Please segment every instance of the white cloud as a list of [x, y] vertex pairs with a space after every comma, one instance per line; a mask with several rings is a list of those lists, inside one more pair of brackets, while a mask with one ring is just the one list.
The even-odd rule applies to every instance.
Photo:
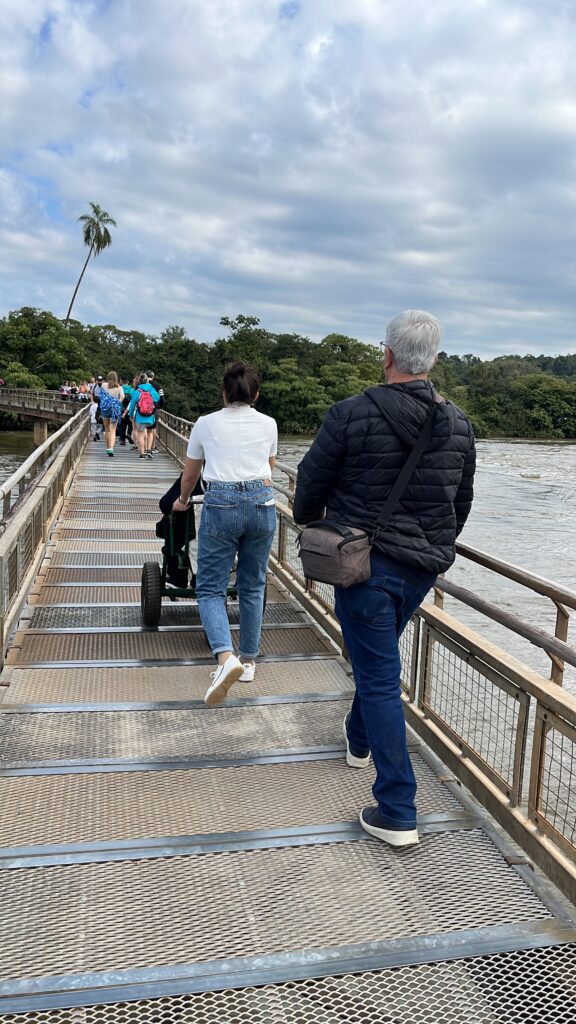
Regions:
[[63, 316], [84, 256], [77, 218], [90, 200], [101, 204], [118, 222], [113, 244], [86, 273], [74, 311], [78, 318], [155, 331], [178, 321], [203, 341], [215, 337], [222, 313], [256, 313], [270, 329], [298, 330], [318, 338], [334, 329], [376, 342], [387, 319], [404, 306], [431, 308], [446, 322], [446, 348], [488, 355], [508, 351], [575, 351], [572, 317], [575, 226], [576, 33], [572, 8], [558, 0], [546, 4], [491, 0], [409, 0], [402, 5], [376, 0], [323, 0], [275, 5], [268, 0], [215, 0], [205, 5], [183, 0], [85, 0], [4, 0], [0, 14], [0, 87], [8, 98], [0, 110], [0, 266], [3, 276], [0, 315], [20, 305], [43, 304]]

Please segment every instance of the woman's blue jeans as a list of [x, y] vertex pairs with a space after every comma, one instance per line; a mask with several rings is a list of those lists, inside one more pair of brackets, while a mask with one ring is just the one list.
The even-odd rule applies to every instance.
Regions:
[[436, 579], [435, 575], [415, 571], [372, 556], [372, 575], [367, 581], [344, 589], [336, 587], [336, 610], [352, 666], [356, 690], [347, 727], [349, 744], [358, 752], [371, 752], [376, 770], [376, 780], [372, 790], [380, 813], [390, 829], [412, 829], [416, 827], [416, 781], [406, 746], [406, 731], [400, 691], [401, 663], [398, 644], [400, 635]]
[[235, 557], [238, 557], [236, 579], [240, 609], [239, 643], [240, 659], [253, 660], [259, 653], [268, 560], [274, 536], [276, 519], [273, 489], [258, 480], [241, 482], [211, 482], [205, 496], [198, 536], [198, 560], [196, 588], [200, 616], [213, 655], [233, 650], [226, 605], [226, 593]]

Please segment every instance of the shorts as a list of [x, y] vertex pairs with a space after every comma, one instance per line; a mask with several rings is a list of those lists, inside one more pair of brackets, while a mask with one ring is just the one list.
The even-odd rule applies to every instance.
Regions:
[[156, 429], [157, 423], [157, 417], [158, 416], [154, 415], [154, 419], [152, 424], [147, 424], [146, 427], [147, 430], [152, 430]]
[[134, 419], [133, 424], [133, 431], [136, 431], [138, 433], [144, 433], [149, 425], [139, 422]]

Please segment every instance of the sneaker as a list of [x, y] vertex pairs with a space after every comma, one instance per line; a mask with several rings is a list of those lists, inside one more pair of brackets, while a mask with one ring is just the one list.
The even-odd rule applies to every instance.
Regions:
[[109, 450], [111, 449], [107, 450], [107, 454], [109, 457], [113, 457], [114, 453], [113, 450]]
[[152, 459], [153, 458], [152, 453], [151, 451], [147, 451], [145, 454], [148, 459]]
[[240, 677], [239, 682], [253, 682], [255, 675], [255, 671], [256, 667], [254, 662], [250, 662], [248, 663], [244, 663], [243, 666], [244, 671]]
[[159, 451], [160, 450], [156, 447], [153, 447], [149, 450], [153, 453], [158, 453]]
[[139, 456], [140, 459], [145, 459], [146, 457], [147, 456], [143, 453], [142, 452]]
[[343, 724], [343, 732], [346, 743], [346, 760], [348, 765], [355, 768], [364, 768], [369, 765], [371, 756], [369, 751], [361, 751], [351, 747], [348, 739], [347, 728], [350, 712], [345, 717]]
[[362, 808], [359, 817], [359, 821], [362, 828], [369, 834], [395, 847], [402, 847], [415, 845], [419, 844], [419, 838], [417, 829], [390, 829], [386, 824], [379, 812], [376, 806]]
[[206, 692], [204, 702], [209, 706], [213, 706], [218, 704], [225, 699], [231, 686], [240, 679], [244, 671], [244, 667], [237, 657], [231, 655], [224, 664], [218, 666], [216, 670], [210, 674], [213, 681]]
[[92, 439], [93, 442], [96, 442], [98, 440], [98, 436], [96, 434]]

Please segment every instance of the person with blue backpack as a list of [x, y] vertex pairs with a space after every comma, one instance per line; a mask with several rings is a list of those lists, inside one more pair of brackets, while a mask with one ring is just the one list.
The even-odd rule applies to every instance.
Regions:
[[124, 399], [124, 392], [118, 381], [117, 374], [112, 370], [107, 376], [107, 380], [102, 385], [99, 398], [99, 409], [104, 427], [106, 444], [108, 456], [113, 457], [117, 425], [122, 413], [122, 403]]
[[153, 431], [146, 429], [155, 425], [155, 412], [160, 396], [153, 386], [149, 383], [146, 373], [141, 373], [135, 387], [128, 410], [128, 415], [133, 422], [133, 432], [137, 440], [140, 459], [153, 458], [151, 450], [153, 435]]

